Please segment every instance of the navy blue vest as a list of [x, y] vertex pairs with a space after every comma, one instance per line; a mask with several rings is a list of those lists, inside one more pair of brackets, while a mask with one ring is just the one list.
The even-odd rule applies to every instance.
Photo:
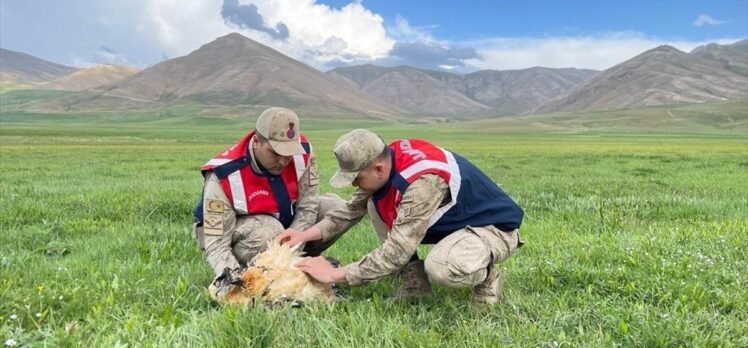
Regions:
[[[434, 244], [453, 232], [469, 226], [478, 227], [492, 225], [496, 226], [499, 230], [508, 232], [520, 228], [523, 218], [524, 212], [496, 183], [466, 159], [456, 153], [452, 153], [460, 169], [461, 185], [457, 199], [457, 203], [450, 209], [433, 225], [428, 229], [422, 244]], [[390, 185], [394, 185], [403, 193], [409, 184], [398, 174], [390, 175], [390, 181], [384, 186], [386, 190]], [[371, 199], [376, 199], [376, 193]]]

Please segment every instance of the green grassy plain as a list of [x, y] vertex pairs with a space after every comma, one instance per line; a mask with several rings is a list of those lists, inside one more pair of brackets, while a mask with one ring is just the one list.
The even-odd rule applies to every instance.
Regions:
[[[330, 151], [336, 137], [355, 127], [369, 127], [387, 138], [422, 137], [466, 156], [497, 181], [527, 211], [521, 233], [527, 244], [501, 266], [507, 276], [502, 304], [488, 311], [468, 306], [469, 290], [435, 289], [438, 296], [410, 305], [385, 301], [397, 284], [390, 277], [368, 286], [341, 289], [345, 299], [330, 305], [312, 305], [301, 308], [220, 308], [212, 304], [204, 288], [213, 276], [191, 237], [191, 211], [201, 191], [200, 165], [252, 127], [253, 119], [213, 118], [187, 106], [142, 113], [59, 114], [5, 112], [0, 115], [0, 339], [24, 346], [342, 346], [346, 347], [567, 346], [703, 346], [748, 347], [748, 156], [748, 130], [745, 109], [730, 105], [711, 124], [685, 115], [699, 106], [677, 108], [670, 112], [690, 121], [662, 130], [650, 124], [618, 121], [620, 117], [635, 117], [636, 111], [584, 115], [575, 119], [567, 115], [526, 117], [431, 125], [309, 117], [302, 124], [314, 145], [323, 178], [322, 192], [334, 191], [348, 198], [352, 189], [333, 190], [326, 182], [336, 167]], [[346, 263], [356, 260], [378, 244], [368, 221], [352, 229], [327, 253]], [[647, 110], [655, 116], [668, 111]]]

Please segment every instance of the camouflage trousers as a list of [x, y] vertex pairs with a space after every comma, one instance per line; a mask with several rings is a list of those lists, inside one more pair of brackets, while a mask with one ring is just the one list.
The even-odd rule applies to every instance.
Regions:
[[[267, 243], [285, 230], [279, 220], [270, 215], [250, 215], [246, 216], [236, 216], [236, 222], [232, 231], [219, 235], [205, 235], [195, 227], [195, 237], [200, 248], [205, 251], [207, 260], [216, 275], [221, 274], [226, 267], [233, 269], [238, 267], [242, 264], [246, 265], [255, 256], [267, 248]], [[345, 201], [337, 195], [332, 193], [328, 193], [319, 196], [319, 207], [316, 222], [320, 221], [328, 211], [345, 205]], [[319, 241], [310, 242], [303, 246], [306, 255], [313, 256], [319, 255], [336, 241], [334, 239], [325, 242]], [[231, 252], [208, 252], [214, 249], [219, 249], [222, 245], [229, 248]]]
[[[506, 232], [500, 230], [493, 225], [476, 227], [469, 226], [453, 232], [435, 244], [424, 260], [425, 271], [432, 281], [443, 286], [454, 288], [462, 288], [473, 287], [483, 282], [487, 278], [490, 267], [509, 258], [520, 243], [518, 230]], [[380, 241], [384, 240], [389, 232], [389, 228], [379, 217], [370, 199], [367, 207], [372, 223]]]

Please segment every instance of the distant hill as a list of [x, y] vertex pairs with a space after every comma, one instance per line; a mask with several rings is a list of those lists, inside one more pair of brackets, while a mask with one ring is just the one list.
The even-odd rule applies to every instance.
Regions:
[[424, 70], [406, 66], [394, 67], [382, 67], [371, 65], [363, 65], [335, 69], [329, 72], [330, 75], [339, 75], [352, 81], [365, 93], [398, 106], [412, 113], [439, 114], [473, 113], [479, 111], [490, 110], [490, 107], [468, 97], [452, 85], [450, 79], [456, 80], [461, 85], [460, 76], [451, 74]]
[[132, 66], [116, 65], [107, 65], [98, 65], [85, 69], [76, 71], [70, 74], [55, 80], [43, 84], [38, 88], [49, 89], [65, 90], [72, 91], [80, 91], [108, 84], [136, 73], [140, 70]]
[[327, 72], [343, 83], [359, 88], [363, 92], [400, 107], [410, 112], [435, 115], [450, 115], [484, 113], [499, 114], [514, 114], [527, 112], [550, 99], [567, 91], [597, 73], [593, 70], [536, 68], [503, 71], [487, 70], [461, 75], [439, 71], [420, 69], [407, 66], [389, 67], [381, 67], [368, 64], [364, 65], [337, 68]]
[[748, 39], [747, 39], [728, 45], [722, 45], [714, 43], [704, 46], [700, 46], [689, 52], [694, 56], [719, 62], [727, 69], [744, 76], [748, 76]]
[[568, 91], [596, 75], [600, 71], [585, 69], [567, 68], [563, 69], [553, 68], [535, 67], [526, 69], [497, 71], [493, 70], [478, 71], [464, 76], [465, 92], [471, 98], [491, 106], [493, 110], [497, 111], [502, 114], [522, 114], [530, 112], [540, 105]]
[[537, 113], [588, 110], [605, 110], [716, 101], [744, 98], [748, 97], [748, 78], [726, 68], [725, 63], [712, 59], [703, 58], [696, 54], [692, 55], [665, 45], [647, 51], [631, 59], [604, 71], [573, 89], [566, 94], [550, 101], [536, 110]]
[[78, 68], [72, 67], [50, 62], [27, 54], [11, 50], [0, 48], [0, 78], [4, 84], [11, 83], [31, 86], [54, 80], [79, 70]]
[[402, 110], [341, 84], [333, 78], [261, 44], [236, 33], [232, 33], [217, 39], [184, 56], [162, 62], [123, 79], [94, 89], [87, 94], [66, 98], [65, 108], [108, 107], [131, 104], [150, 105], [162, 105], [175, 103], [192, 102], [208, 105], [238, 105], [267, 106], [280, 105], [293, 108], [309, 107], [319, 110], [339, 110], [387, 117], [402, 113]]
[[[686, 53], [669, 46], [656, 47], [602, 72], [574, 68], [556, 69], [539, 67], [517, 70], [485, 70], [463, 75], [406, 66], [386, 67], [363, 65], [337, 68], [324, 73], [239, 34], [233, 33], [216, 39], [185, 56], [167, 60], [138, 72], [133, 68], [118, 66], [99, 66], [84, 70], [53, 63], [23, 53], [2, 49], [0, 57], [0, 94], [5, 94], [2, 106], [7, 110], [52, 110], [56, 111], [150, 109], [174, 105], [196, 104], [218, 112], [239, 115], [277, 105], [303, 110], [309, 114], [385, 118], [436, 116], [453, 119], [491, 116], [622, 109], [748, 99], [748, 39], [728, 45], [708, 44]], [[55, 89], [77, 92], [41, 91], [11, 91], [18, 88]]]

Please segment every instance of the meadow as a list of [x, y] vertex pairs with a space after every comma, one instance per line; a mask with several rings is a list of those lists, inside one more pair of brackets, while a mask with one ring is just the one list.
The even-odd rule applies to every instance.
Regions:
[[[489, 310], [469, 306], [469, 290], [436, 288], [437, 296], [411, 304], [387, 302], [398, 281], [393, 276], [370, 285], [339, 289], [343, 299], [331, 305], [310, 305], [299, 308], [273, 307], [243, 308], [214, 306], [205, 289], [213, 275], [191, 236], [191, 212], [201, 192], [200, 165], [252, 128], [254, 118], [208, 118], [188, 108], [173, 108], [164, 112], [68, 114], [5, 112], [0, 115], [0, 337], [6, 346], [55, 346], [136, 347], [143, 346], [398, 347], [527, 346], [550, 347], [671, 346], [748, 347], [748, 130], [745, 110], [740, 108], [706, 131], [689, 117], [682, 126], [659, 130], [650, 123], [606, 129], [599, 127], [601, 115], [588, 115], [563, 124], [564, 116], [516, 118], [442, 124], [389, 123], [363, 119], [302, 118], [302, 128], [314, 144], [322, 177], [321, 191], [349, 197], [352, 189], [334, 190], [326, 183], [336, 167], [330, 150], [336, 138], [354, 127], [368, 127], [388, 139], [422, 137], [468, 157], [496, 181], [526, 210], [521, 232], [526, 245], [501, 266], [506, 275], [503, 303]], [[379, 243], [366, 219], [326, 252], [346, 263], [355, 261]], [[422, 257], [429, 251], [425, 245], [419, 251]]]

